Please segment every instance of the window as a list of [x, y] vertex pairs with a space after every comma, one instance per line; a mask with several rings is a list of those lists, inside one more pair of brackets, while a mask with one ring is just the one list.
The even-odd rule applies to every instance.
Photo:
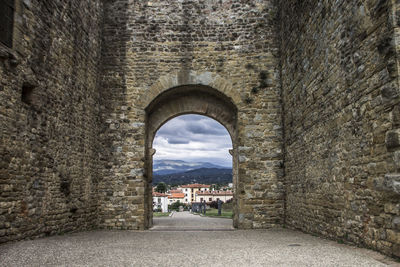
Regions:
[[209, 198], [209, 201], [212, 201], [212, 198]]
[[0, 42], [11, 48], [12, 46], [13, 29], [14, 11], [14, 0], [0, 0]]
[[200, 202], [203, 202], [203, 198], [200, 198]]
[[161, 198], [158, 198], [158, 203], [161, 203]]

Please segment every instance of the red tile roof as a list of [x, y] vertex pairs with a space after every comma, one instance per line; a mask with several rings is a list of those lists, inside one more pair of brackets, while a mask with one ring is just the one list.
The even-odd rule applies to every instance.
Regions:
[[168, 198], [184, 198], [185, 197], [184, 193], [172, 193], [172, 195], [169, 195]]

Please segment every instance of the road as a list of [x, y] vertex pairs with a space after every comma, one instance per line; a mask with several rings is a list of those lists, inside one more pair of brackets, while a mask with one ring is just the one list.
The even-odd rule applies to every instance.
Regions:
[[191, 230], [204, 231], [210, 230], [219, 231], [234, 231], [232, 219], [221, 218], [217, 218], [203, 217], [199, 215], [194, 215], [188, 212], [176, 212], [170, 217], [154, 217], [153, 220], [154, 227], [150, 230], [155, 231], [178, 231], [176, 230], [185, 231]]

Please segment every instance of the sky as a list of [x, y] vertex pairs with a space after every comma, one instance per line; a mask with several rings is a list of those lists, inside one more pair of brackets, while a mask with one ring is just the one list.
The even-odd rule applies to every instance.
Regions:
[[208, 162], [226, 167], [232, 167], [232, 156], [228, 153], [232, 146], [231, 138], [225, 127], [218, 122], [205, 116], [197, 115], [183, 115], [174, 118], [165, 123], [158, 131], [153, 142], [153, 148], [157, 150], [153, 158], [155, 160], [181, 160], [189, 162]]

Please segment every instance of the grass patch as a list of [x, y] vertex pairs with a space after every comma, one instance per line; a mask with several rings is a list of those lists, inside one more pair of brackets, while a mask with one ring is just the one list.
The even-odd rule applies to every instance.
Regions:
[[165, 217], [170, 215], [170, 212], [164, 212], [166, 213], [160, 212], [153, 212], [153, 217]]
[[218, 216], [218, 209], [210, 209], [208, 210], [207, 210], [205, 215], [203, 214], [204, 216], [221, 217], [228, 218], [232, 218], [233, 216], [233, 211], [231, 210], [226, 210], [222, 209], [221, 214], [221, 216]]

